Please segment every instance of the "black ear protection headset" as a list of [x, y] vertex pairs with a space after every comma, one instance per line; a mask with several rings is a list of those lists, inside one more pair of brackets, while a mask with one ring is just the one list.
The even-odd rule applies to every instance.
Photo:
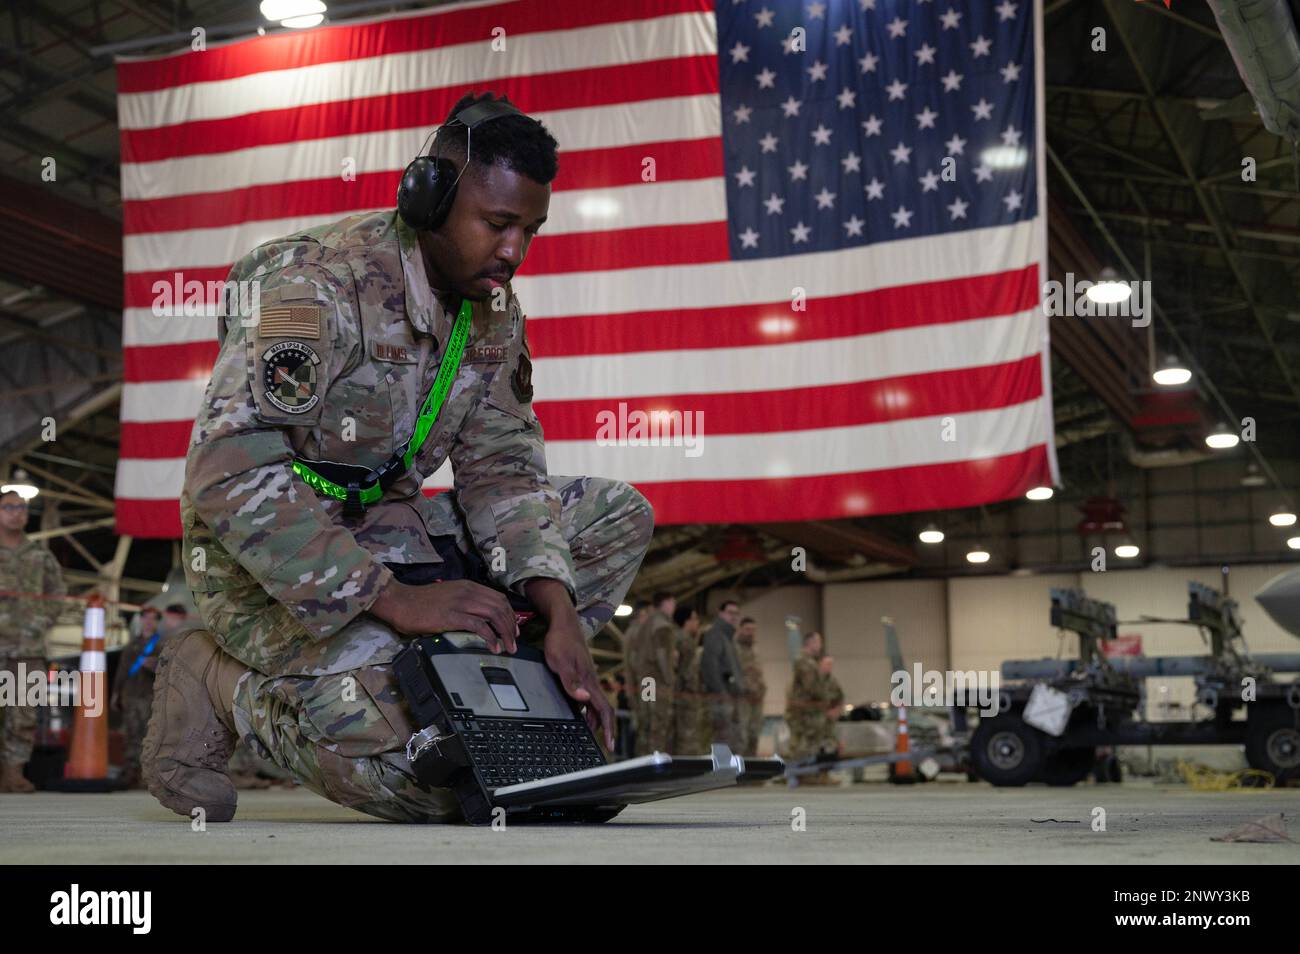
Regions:
[[[431, 154], [418, 156], [406, 167], [400, 182], [397, 199], [398, 214], [406, 224], [415, 230], [435, 230], [445, 221], [453, 203], [459, 178], [469, 166], [472, 130], [481, 124], [508, 115], [524, 115], [512, 105], [498, 100], [487, 100], [469, 106], [457, 113], [453, 119], [438, 130], [454, 124], [467, 126], [467, 154], [465, 164], [458, 173], [453, 163], [447, 158]], [[434, 146], [436, 151], [437, 137], [435, 133]]]

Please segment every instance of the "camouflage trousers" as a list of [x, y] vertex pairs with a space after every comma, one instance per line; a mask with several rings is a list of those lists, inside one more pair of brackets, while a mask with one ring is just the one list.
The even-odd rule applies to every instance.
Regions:
[[[388, 820], [406, 822], [454, 821], [460, 818], [459, 804], [450, 790], [430, 788], [417, 783], [405, 754], [405, 744], [415, 730], [389, 663], [323, 676], [270, 676], [251, 670], [239, 680], [234, 699], [234, 719], [238, 735], [255, 753], [290, 772], [304, 786], [334, 802]], [[652, 512], [642, 496], [626, 483], [598, 478], [550, 477], [562, 499], [561, 528], [573, 557], [579, 622], [588, 640], [607, 623], [627, 592], [644, 556], [653, 528]], [[445, 509], [449, 527], [457, 520], [453, 494], [443, 494], [432, 501]], [[349, 627], [388, 629], [367, 613], [349, 623]], [[462, 546], [470, 545], [461, 524], [456, 536]]]
[[635, 755], [639, 756], [651, 754], [656, 751], [668, 754], [678, 754], [674, 747], [674, 698], [672, 692], [659, 687], [654, 701], [644, 700], [638, 695], [635, 700], [633, 709], [636, 720], [636, 746]]
[[128, 679], [128, 688], [123, 690], [122, 709], [123, 756], [122, 767], [124, 778], [133, 783], [140, 778], [140, 759], [142, 746], [152, 708], [154, 679], [140, 673]]
[[743, 741], [740, 752], [744, 756], [755, 757], [761, 732], [763, 717], [762, 702], [741, 697], [737, 703], [737, 721], [739, 728], [739, 735]]
[[822, 752], [834, 753], [838, 751], [839, 743], [834, 724], [828, 717], [815, 713], [802, 712], [797, 715], [787, 712], [786, 720], [790, 735], [789, 750], [791, 759], [796, 760], [812, 758]]
[[727, 745], [735, 753], [739, 753], [743, 747], [744, 740], [737, 712], [737, 699], [729, 694], [716, 694], [711, 696], [707, 704], [710, 716], [710, 741]]
[[689, 756], [705, 754], [709, 751], [707, 715], [699, 693], [687, 690], [678, 690], [675, 696], [674, 711], [674, 733], [672, 754]]
[[[0, 720], [3, 724], [0, 730], [0, 763], [7, 765], [24, 765], [31, 757], [37, 724], [37, 708], [27, 704], [0, 705]], [[40, 657], [0, 657], [0, 672], [6, 672], [21, 698], [26, 689], [26, 685], [18, 682], [20, 664], [25, 665], [25, 672], [29, 674], [46, 671], [47, 661]], [[19, 698], [16, 702], [23, 703], [25, 699]]]

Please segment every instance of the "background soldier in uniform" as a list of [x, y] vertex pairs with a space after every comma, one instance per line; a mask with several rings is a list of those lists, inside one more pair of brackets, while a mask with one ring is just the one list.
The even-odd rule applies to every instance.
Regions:
[[735, 636], [737, 657], [741, 668], [745, 691], [738, 699], [738, 720], [744, 741], [741, 754], [756, 758], [763, 717], [763, 706], [766, 693], [766, 685], [761, 666], [754, 648], [757, 624], [754, 619], [747, 617], [742, 619]]
[[[53, 555], [42, 542], [28, 540], [24, 532], [28, 516], [28, 504], [15, 490], [0, 495], [0, 593], [33, 595], [0, 595], [0, 670], [7, 671], [21, 695], [27, 683], [18, 679], [20, 673], [45, 672], [47, 664], [44, 640], [46, 632], [56, 620], [64, 604], [59, 600], [66, 592], [61, 569]], [[37, 721], [37, 710], [20, 699], [16, 705], [0, 707], [0, 791], [25, 793], [34, 791], [34, 786], [23, 776], [23, 767], [30, 760]]]
[[637, 735], [636, 755], [647, 755], [657, 751], [669, 754], [674, 754], [674, 705], [676, 636], [671, 617], [676, 605], [675, 598], [661, 591], [653, 596], [651, 612], [639, 632], [639, 679], [652, 678], [654, 690], [653, 700], [644, 699], [645, 691], [638, 680], [637, 687], [638, 711], [640, 719]]
[[740, 618], [739, 606], [733, 601], [726, 601], [721, 606], [718, 616], [703, 637], [701, 664], [701, 682], [710, 714], [710, 741], [728, 745], [735, 752], [739, 752], [744, 743], [737, 718], [737, 698], [744, 691], [743, 680], [733, 640], [735, 628]]
[[[600, 478], [548, 476], [541, 428], [532, 408], [532, 368], [524, 317], [509, 283], [547, 214], [558, 144], [538, 121], [469, 95], [455, 105], [433, 147], [440, 157], [411, 163], [396, 211], [366, 213], [265, 243], [235, 265], [228, 280], [260, 282], [258, 320], [224, 319], [219, 357], [197, 416], [182, 494], [183, 530], [190, 586], [206, 628], [168, 639], [161, 658], [143, 765], [151, 793], [180, 815], [202, 806], [209, 822], [233, 818], [236, 794], [225, 769], [236, 735], [312, 790], [337, 803], [395, 821], [437, 821], [460, 818], [454, 794], [417, 783], [403, 749], [414, 728], [390, 667], [408, 636], [455, 630], [477, 632], [494, 652], [513, 652], [519, 630], [503, 589], [528, 599], [545, 623], [544, 657], [570, 696], [585, 705], [589, 723], [613, 745], [613, 714], [599, 687], [587, 642], [620, 604], [647, 548], [654, 519], [648, 502], [628, 484]], [[455, 491], [427, 499], [420, 485], [450, 459]], [[479, 562], [492, 587], [462, 577], [424, 587], [453, 565]], [[443, 201], [421, 204], [402, 197], [429, 196], [434, 165], [457, 183]], [[457, 359], [465, 356], [440, 402], [435, 384], [445, 360]]]
[[704, 705], [700, 681], [700, 657], [702, 652], [699, 639], [700, 623], [698, 612], [687, 606], [678, 606], [673, 615], [676, 632], [677, 658], [677, 674], [674, 699], [674, 754], [697, 755], [707, 753], [710, 745], [707, 740], [709, 716]]
[[[787, 695], [786, 719], [790, 734], [790, 757], [793, 762], [839, 752], [839, 744], [834, 725], [843, 701], [843, 691], [831, 673], [832, 659], [823, 655], [823, 637], [816, 631], [805, 634], [800, 658], [795, 662], [792, 683]], [[800, 778], [803, 783], [829, 783], [829, 776], [825, 772]]]
[[152, 707], [154, 680], [162, 634], [160, 626], [161, 613], [155, 606], [146, 606], [140, 613], [139, 631], [126, 645], [120, 653], [111, 693], [110, 710], [120, 714], [123, 737], [123, 754], [121, 784], [127, 788], [142, 788], [140, 754]]
[[643, 711], [642, 690], [641, 680], [646, 666], [644, 659], [645, 640], [644, 629], [650, 613], [650, 604], [644, 601], [637, 601], [623, 635], [623, 669], [626, 693], [629, 705], [631, 730], [629, 743], [626, 747], [627, 757], [635, 754], [639, 738], [648, 717]]

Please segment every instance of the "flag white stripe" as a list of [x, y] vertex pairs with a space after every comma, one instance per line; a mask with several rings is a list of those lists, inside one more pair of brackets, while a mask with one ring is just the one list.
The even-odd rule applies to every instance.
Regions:
[[500, 78], [516, 76], [543, 79], [547, 73], [598, 69], [638, 62], [713, 55], [717, 48], [715, 16], [703, 11], [573, 29], [506, 35], [507, 49], [496, 53], [489, 48], [491, 37], [449, 46], [277, 70], [269, 70], [235, 78], [196, 83], [154, 91], [123, 94], [118, 97], [120, 124], [123, 130], [143, 129], [244, 115], [252, 111], [298, 108], [317, 104], [456, 87], [489, 87]]
[[[1043, 397], [994, 410], [862, 425], [773, 433], [709, 436], [706, 425], [699, 456], [687, 456], [687, 446], [601, 446], [592, 441], [547, 441], [548, 471], [557, 474], [593, 474], [634, 483], [680, 480], [717, 480], [814, 476], [958, 462], [1019, 452], [1043, 444], [1049, 407]], [[179, 497], [184, 473], [184, 459], [151, 460], [124, 458], [119, 463], [117, 479], [120, 496], [170, 500]], [[450, 486], [450, 465], [445, 465], [426, 482], [426, 486]], [[949, 430], [957, 439], [943, 440], [948, 417], [953, 420]]]
[[[346, 158], [357, 175], [378, 172], [393, 172], [395, 193], [398, 175], [423, 146], [429, 132], [425, 127], [354, 134], [147, 162], [123, 163], [121, 169], [123, 202], [247, 188], [251, 186], [341, 177]], [[563, 168], [563, 153], [617, 148], [647, 143], [686, 141], [721, 137], [721, 118], [717, 93], [643, 101], [532, 114], [565, 146], [559, 160]]]

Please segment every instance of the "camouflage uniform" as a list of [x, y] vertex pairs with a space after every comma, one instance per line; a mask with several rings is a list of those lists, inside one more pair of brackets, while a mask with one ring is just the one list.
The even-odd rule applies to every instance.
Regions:
[[[26, 673], [44, 670], [47, 665], [44, 640], [46, 632], [57, 619], [63, 607], [62, 600], [0, 595], [0, 669], [11, 673], [10, 679], [16, 680], [20, 664], [24, 664]], [[27, 540], [14, 549], [0, 543], [0, 592], [44, 594], [49, 597], [63, 597], [66, 592], [61, 569], [53, 555], [43, 542]], [[0, 721], [4, 722], [0, 735], [0, 764], [21, 765], [30, 760], [37, 720], [37, 710], [29, 705], [0, 706]], [[21, 693], [26, 687], [14, 682]]]
[[[496, 586], [522, 594], [528, 578], [560, 580], [575, 601], [581, 627], [589, 639], [608, 621], [637, 571], [652, 530], [652, 508], [628, 484], [599, 478], [547, 476], [541, 428], [533, 411], [530, 356], [519, 302], [507, 285], [503, 311], [492, 310], [493, 299], [474, 303], [472, 327], [463, 362], [430, 434], [407, 472], [359, 517], [344, 514], [342, 501], [315, 494], [290, 468], [294, 456], [378, 467], [413, 433], [419, 409], [437, 373], [455, 318], [432, 293], [415, 233], [392, 211], [357, 215], [261, 245], [233, 267], [228, 281], [260, 281], [258, 320], [224, 319], [218, 358], [194, 428], [181, 502], [188, 580], [202, 618], [221, 648], [251, 668], [235, 691], [234, 718], [239, 735], [258, 754], [291, 771], [303, 784], [333, 801], [393, 820], [438, 820], [458, 815], [451, 792], [421, 787], [414, 780], [402, 749], [413, 730], [390, 667], [404, 639], [366, 611], [394, 575], [389, 566], [442, 563], [430, 537], [451, 536], [460, 550], [481, 555]], [[430, 499], [421, 493], [421, 483], [450, 458], [455, 490]]]
[[740, 752], [744, 742], [737, 718], [737, 699], [744, 691], [743, 679], [734, 643], [734, 627], [719, 617], [704, 634], [701, 659], [701, 682], [710, 716], [709, 733], [711, 741], [728, 745], [735, 752]]
[[736, 649], [746, 691], [738, 699], [738, 721], [744, 740], [742, 755], [756, 757], [763, 718], [763, 705], [766, 692], [766, 685], [761, 666], [752, 645], [737, 642]]
[[818, 660], [802, 654], [795, 663], [792, 683], [787, 695], [786, 720], [790, 735], [790, 758], [795, 759], [811, 758], [820, 752], [836, 752], [839, 748], [833, 720], [825, 713], [827, 708], [842, 704], [844, 695], [834, 675], [820, 673]]
[[154, 633], [159, 636], [144, 663], [133, 676], [129, 673], [131, 668], [144, 651], [151, 637], [136, 634], [126, 645], [120, 655], [112, 689], [112, 698], [120, 700], [123, 741], [122, 777], [125, 784], [134, 785], [139, 782], [141, 748], [152, 708], [156, 664], [161, 647], [161, 625]]
[[675, 634], [677, 649], [677, 676], [674, 697], [674, 754], [695, 755], [706, 753], [709, 749], [708, 738], [708, 715], [706, 711], [700, 686], [700, 656], [702, 651], [697, 639], [678, 626]]
[[[674, 717], [673, 713], [675, 678], [674, 656], [676, 650], [674, 628], [670, 619], [656, 608], [651, 613], [638, 634], [635, 655], [638, 677], [635, 687], [635, 711], [637, 715], [636, 755], [647, 755], [656, 751], [672, 754], [674, 750]], [[642, 680], [648, 677], [654, 680], [654, 701], [643, 699]]]

